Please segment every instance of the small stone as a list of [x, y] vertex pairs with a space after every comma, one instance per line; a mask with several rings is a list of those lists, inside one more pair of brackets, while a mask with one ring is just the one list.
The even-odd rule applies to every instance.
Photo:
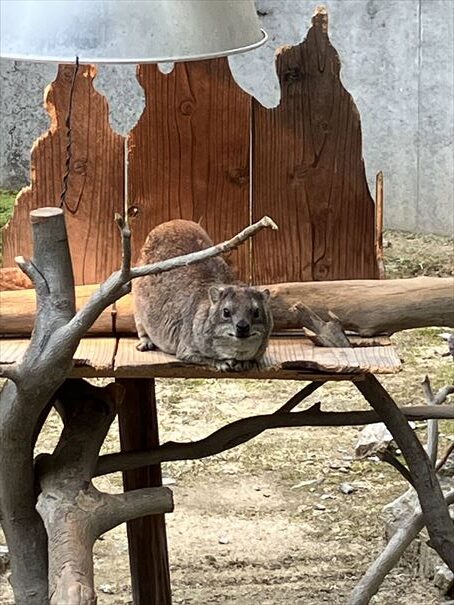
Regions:
[[272, 495], [271, 494], [270, 492], [263, 492], [263, 497], [268, 498]]
[[230, 543], [230, 540], [228, 536], [224, 535], [225, 536], [220, 536], [218, 542], [220, 543], [218, 544], [226, 545]]
[[109, 584], [103, 584], [99, 586], [99, 590], [105, 594], [115, 594], [115, 591], [113, 586]]
[[336, 499], [336, 496], [332, 494], [323, 494], [321, 497], [322, 500], [335, 499]]
[[326, 510], [326, 507], [324, 505], [317, 503], [314, 506], [314, 508], [315, 510], [324, 511]]
[[299, 489], [304, 487], [315, 486], [322, 484], [325, 480], [324, 476], [322, 478], [310, 480], [302, 481], [297, 484], [294, 485], [289, 489], [294, 490]]
[[352, 493], [356, 490], [355, 489], [351, 484], [347, 483], [342, 483], [339, 485], [339, 489], [342, 493], [347, 495]]
[[174, 478], [170, 477], [163, 477], [162, 480], [162, 485], [165, 486], [175, 485], [176, 484], [176, 480]]
[[444, 563], [435, 567], [434, 584], [443, 594], [447, 593], [454, 581], [454, 575]]
[[0, 545], [0, 574], [4, 573], [8, 570], [10, 560], [8, 548], [6, 545]]

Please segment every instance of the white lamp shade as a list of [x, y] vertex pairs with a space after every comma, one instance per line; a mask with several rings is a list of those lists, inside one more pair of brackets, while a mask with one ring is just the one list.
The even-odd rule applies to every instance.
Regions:
[[0, 53], [3, 57], [20, 60], [50, 62], [73, 62], [77, 56], [81, 63], [148, 63], [204, 59], [248, 51], [263, 44], [268, 36], [261, 29], [253, 0], [9, 0], [1, 2], [1, 16]]

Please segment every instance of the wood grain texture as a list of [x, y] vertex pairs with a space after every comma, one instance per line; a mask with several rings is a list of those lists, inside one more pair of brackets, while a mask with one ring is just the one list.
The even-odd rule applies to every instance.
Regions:
[[[71, 126], [71, 159], [65, 213], [76, 284], [96, 283], [104, 279], [120, 265], [120, 239], [113, 220], [115, 212], [122, 212], [124, 193], [124, 139], [110, 129], [107, 100], [93, 88], [93, 82], [96, 72], [95, 66], [80, 66], [74, 86]], [[66, 149], [68, 142], [66, 121], [68, 112], [70, 92], [74, 69], [74, 65], [60, 65], [56, 80], [46, 88], [45, 105], [51, 120], [50, 129], [34, 143], [31, 154], [31, 184], [19, 193], [12, 218], [4, 230], [4, 266], [13, 267], [15, 255], [31, 256], [31, 236], [29, 220], [29, 212], [35, 207], [59, 205], [65, 171]]]
[[[91, 338], [83, 339], [75, 355], [75, 365], [72, 376], [76, 377], [114, 376], [124, 378], [145, 378], [164, 377], [187, 378], [230, 378], [305, 379], [309, 380], [334, 379], [351, 379], [367, 372], [382, 374], [396, 373], [402, 368], [397, 350], [392, 346], [359, 346], [352, 348], [331, 348], [314, 346], [308, 339], [282, 338], [272, 338], [266, 354], [258, 369], [245, 373], [222, 373], [210, 368], [181, 362], [174, 357], [158, 351], [148, 352], [140, 352], [136, 350], [137, 339], [124, 337], [119, 339], [109, 338]], [[29, 343], [27, 339], [9, 339], [0, 341], [0, 363], [10, 364], [20, 361]]]
[[[249, 224], [249, 158], [250, 136], [250, 97], [237, 86], [233, 79], [226, 59], [211, 60], [176, 64], [171, 74], [162, 74], [156, 65], [139, 65], [137, 77], [145, 92], [146, 107], [138, 123], [131, 132], [129, 139], [129, 173], [128, 182], [130, 215], [137, 217], [133, 222], [133, 259], [137, 258], [138, 252], [150, 230], [158, 224], [176, 218], [200, 221], [214, 242], [222, 241], [230, 237]], [[230, 256], [242, 279], [249, 277], [249, 245], [248, 242]]]
[[315, 346], [306, 339], [272, 338], [265, 356], [258, 369], [245, 373], [221, 373], [212, 369], [183, 363], [172, 356], [159, 351], [147, 352], [140, 352], [136, 350], [137, 340], [130, 338], [120, 338], [115, 359], [115, 374], [121, 376], [152, 377], [197, 377], [230, 378], [243, 377], [254, 378], [297, 379], [300, 373], [322, 373], [351, 375], [364, 373], [370, 371], [380, 374], [397, 373], [401, 368], [400, 359], [394, 347], [390, 346], [378, 347], [360, 347], [340, 349]]
[[253, 219], [268, 213], [280, 227], [278, 233], [261, 233], [253, 240], [253, 283], [346, 279], [378, 278], [374, 244], [374, 204], [368, 188], [362, 154], [360, 118], [353, 100], [340, 81], [340, 63], [338, 55], [328, 39], [328, 17], [324, 8], [318, 8], [305, 41], [298, 46], [282, 48], [277, 57], [277, 72], [280, 80], [282, 100], [276, 109], [266, 109], [253, 100]]
[[[388, 334], [405, 329], [433, 326], [454, 327], [454, 278], [419, 277], [408, 279], [382, 280], [344, 280], [328, 282], [307, 282], [275, 284], [264, 286], [270, 290], [275, 331], [301, 330], [301, 318], [294, 308], [297, 303], [303, 302], [319, 315], [326, 318], [329, 309], [341, 319], [345, 329], [357, 332], [365, 337]], [[34, 290], [0, 292], [0, 335], [29, 335], [33, 327], [36, 303]], [[116, 335], [136, 334], [133, 313], [132, 296], [128, 295], [116, 302]], [[113, 334], [112, 308], [107, 308], [90, 329], [89, 334]], [[79, 310], [99, 287], [94, 285], [76, 286], [76, 305]]]
[[[171, 588], [165, 520], [165, 515], [153, 515], [133, 520], [127, 523], [133, 601], [135, 605], [171, 605]], [[122, 451], [151, 449], [159, 445], [158, 420], [154, 380], [150, 379], [135, 380], [121, 379], [116, 381], [125, 388], [125, 401], [118, 411], [121, 447]], [[123, 482], [125, 491], [150, 487], [158, 487], [162, 485], [161, 466], [159, 464], [123, 472]]]

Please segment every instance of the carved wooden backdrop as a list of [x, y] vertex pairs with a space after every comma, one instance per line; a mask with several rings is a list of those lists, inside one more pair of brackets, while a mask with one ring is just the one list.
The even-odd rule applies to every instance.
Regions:
[[[362, 155], [360, 119], [355, 104], [339, 79], [340, 60], [328, 37], [326, 12], [318, 9], [306, 40], [298, 46], [283, 48], [277, 58], [277, 68], [282, 90], [282, 101], [277, 109], [266, 109], [239, 88], [233, 80], [226, 59], [176, 64], [171, 74], [162, 74], [156, 65], [138, 65], [138, 78], [145, 91], [146, 105], [141, 118], [128, 137], [128, 194], [135, 256], [149, 229], [162, 221], [180, 217], [200, 221], [215, 241], [227, 239], [251, 221], [267, 213], [279, 224], [279, 231], [263, 232], [231, 257], [242, 278], [257, 283], [378, 277], [374, 229], [374, 204], [368, 189]], [[107, 100], [93, 88], [94, 66], [80, 67], [74, 89], [72, 124], [72, 159], [69, 172], [66, 216], [77, 285], [99, 282], [120, 265], [119, 239], [113, 221], [114, 212], [121, 212], [124, 204], [124, 139], [109, 128]], [[59, 204], [67, 143], [66, 119], [74, 66], [60, 66], [57, 78], [47, 89], [46, 106], [52, 121], [50, 130], [33, 145], [31, 164], [31, 186], [20, 192], [12, 219], [4, 232], [4, 266], [13, 266], [16, 254], [30, 255], [29, 210], [38, 206]]]
[[[76, 284], [97, 283], [106, 277], [118, 263], [121, 252], [117, 229], [113, 221], [114, 213], [123, 211], [124, 163], [124, 138], [113, 132], [109, 124], [109, 109], [106, 99], [94, 89], [93, 82], [96, 72], [95, 66], [80, 66], [74, 88], [71, 127], [71, 159], [66, 200], [66, 219]], [[14, 266], [14, 257], [18, 255], [31, 256], [31, 233], [28, 213], [35, 207], [59, 205], [66, 165], [67, 129], [66, 124], [74, 65], [60, 65], [55, 81], [47, 87], [45, 94], [45, 105], [51, 120], [50, 130], [35, 141], [31, 154], [31, 185], [22, 190], [17, 199], [12, 218], [3, 231], [4, 257], [4, 267]]]

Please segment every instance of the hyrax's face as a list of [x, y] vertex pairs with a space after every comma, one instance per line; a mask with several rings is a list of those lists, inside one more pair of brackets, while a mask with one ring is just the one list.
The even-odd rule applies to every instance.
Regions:
[[210, 313], [210, 323], [214, 332], [214, 344], [227, 353], [225, 357], [231, 357], [237, 359], [253, 359], [258, 350], [269, 336], [272, 326], [272, 319], [269, 307], [269, 290], [261, 291], [254, 288], [239, 286], [212, 286], [209, 292], [211, 302]]

